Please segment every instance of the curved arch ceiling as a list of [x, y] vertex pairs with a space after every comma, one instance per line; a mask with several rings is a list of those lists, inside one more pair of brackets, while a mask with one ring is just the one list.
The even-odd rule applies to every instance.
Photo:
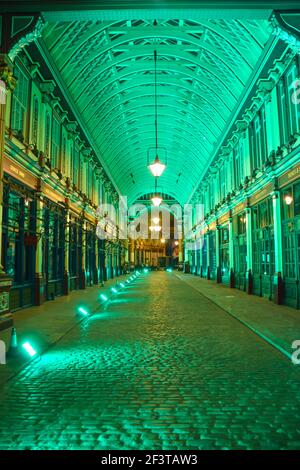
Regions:
[[168, 155], [168, 166], [158, 182], [164, 192], [175, 194], [180, 203], [185, 203], [209, 166], [214, 151], [224, 132], [236, 106], [271, 34], [269, 23], [263, 19], [254, 20], [245, 19], [180, 20], [175, 19], [151, 21], [143, 20], [114, 22], [100, 21], [77, 21], [48, 23], [43, 32], [43, 41], [86, 127], [97, 146], [100, 160], [108, 170], [120, 192], [133, 202], [139, 194], [153, 191], [154, 179], [147, 167], [147, 150], [155, 145], [154, 122], [154, 50], [157, 50], [158, 136], [159, 147], [165, 147]]

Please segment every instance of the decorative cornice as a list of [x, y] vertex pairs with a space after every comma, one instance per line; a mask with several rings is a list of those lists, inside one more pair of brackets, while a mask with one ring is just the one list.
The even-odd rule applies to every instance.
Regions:
[[9, 58], [13, 61], [19, 52], [21, 52], [23, 48], [41, 36], [42, 30], [45, 24], [42, 18], [40, 16], [37, 20], [35, 25], [33, 29], [29, 32], [20, 38], [17, 42], [11, 49], [9, 53]]

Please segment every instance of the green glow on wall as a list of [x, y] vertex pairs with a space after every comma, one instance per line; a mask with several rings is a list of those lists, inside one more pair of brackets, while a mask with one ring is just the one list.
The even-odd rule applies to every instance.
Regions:
[[37, 353], [35, 349], [33, 348], [29, 342], [25, 342], [22, 346], [29, 355], [30, 357], [34, 357]]

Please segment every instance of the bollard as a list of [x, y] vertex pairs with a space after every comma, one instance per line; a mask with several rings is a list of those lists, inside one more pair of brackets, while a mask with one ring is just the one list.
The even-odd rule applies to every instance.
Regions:
[[11, 337], [9, 350], [9, 354], [12, 355], [16, 354], [18, 350], [17, 334], [16, 329], [14, 326], [11, 331]]
[[5, 365], [6, 363], [6, 349], [5, 342], [1, 340], [0, 341], [0, 365]]

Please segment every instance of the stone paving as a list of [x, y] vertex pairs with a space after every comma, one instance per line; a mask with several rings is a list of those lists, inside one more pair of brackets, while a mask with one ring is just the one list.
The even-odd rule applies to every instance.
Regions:
[[300, 366], [293, 365], [290, 361], [200, 293], [171, 273], [155, 272], [138, 279], [90, 318], [75, 327], [40, 358], [27, 366], [23, 371], [4, 385], [0, 393], [0, 449], [153, 449], [160, 450], [185, 449], [300, 449]]
[[291, 345], [295, 339], [300, 339], [300, 311], [285, 305], [278, 305], [268, 299], [254, 295], [249, 296], [248, 294], [240, 290], [230, 288], [212, 281], [207, 280], [194, 275], [177, 273], [178, 277], [229, 313], [248, 325], [262, 335], [276, 347], [290, 357], [293, 352]]

